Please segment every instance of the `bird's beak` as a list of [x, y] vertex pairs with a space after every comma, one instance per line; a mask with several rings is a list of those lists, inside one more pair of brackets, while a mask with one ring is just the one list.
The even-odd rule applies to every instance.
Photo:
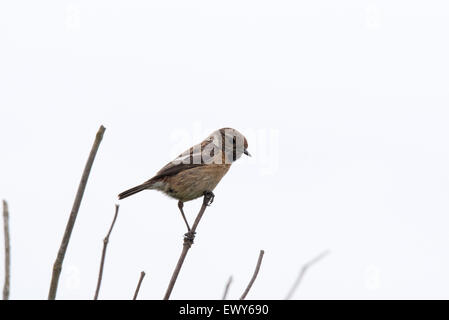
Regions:
[[244, 149], [244, 154], [250, 157], [252, 157], [250, 153], [249, 153], [247, 149]]

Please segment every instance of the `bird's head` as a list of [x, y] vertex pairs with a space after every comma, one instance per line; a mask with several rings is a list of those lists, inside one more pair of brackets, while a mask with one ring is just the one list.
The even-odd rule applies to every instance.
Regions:
[[215, 146], [220, 150], [226, 155], [226, 160], [231, 162], [235, 161], [240, 158], [242, 154], [249, 156], [251, 156], [247, 149], [248, 145], [247, 139], [241, 133], [235, 129], [231, 128], [222, 128], [210, 134], [213, 139]]

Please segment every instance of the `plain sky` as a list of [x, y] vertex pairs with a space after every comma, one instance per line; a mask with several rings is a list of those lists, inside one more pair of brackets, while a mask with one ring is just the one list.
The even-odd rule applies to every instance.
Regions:
[[[107, 128], [90, 176], [63, 267], [57, 298], [66, 299], [92, 299], [95, 289], [103, 238], [111, 222], [118, 193], [152, 177], [169, 160], [220, 127], [234, 127], [247, 136], [252, 158], [243, 157], [235, 163], [215, 190], [215, 201], [207, 210], [173, 292], [172, 299], [220, 299], [228, 276], [233, 275], [229, 298], [239, 298], [252, 275], [260, 248], [266, 252], [258, 278], [247, 298], [252, 299], [284, 299], [303, 264], [327, 249], [331, 253], [309, 269], [293, 299], [335, 298], [449, 298], [449, 141], [449, 5], [447, 1], [240, 1], [1, 1], [0, 9], [0, 197], [9, 202], [12, 255], [11, 299], [46, 299], [48, 292], [51, 272], [83, 168], [97, 130], [101, 123]], [[131, 299], [141, 270], [147, 273], [139, 295], [141, 299], [161, 299], [181, 250], [185, 227], [175, 201], [155, 191], [146, 191], [122, 201], [119, 216], [109, 242], [100, 299]], [[201, 199], [185, 204], [188, 219], [192, 222], [201, 204]]]

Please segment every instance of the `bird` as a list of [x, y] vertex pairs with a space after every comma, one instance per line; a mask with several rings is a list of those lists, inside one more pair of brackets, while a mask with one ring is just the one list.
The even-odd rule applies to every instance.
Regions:
[[185, 151], [158, 171], [152, 178], [138, 185], [123, 192], [118, 195], [119, 200], [123, 199], [140, 192], [144, 190], [157, 190], [162, 192], [170, 197], [178, 200], [178, 206], [189, 233], [190, 228], [183, 210], [184, 202], [190, 201], [198, 198], [202, 196], [208, 196], [210, 200], [209, 205], [213, 202], [214, 197], [213, 190], [230, 168], [231, 164], [240, 158], [243, 154], [251, 156], [247, 149], [248, 143], [244, 135], [235, 129], [231, 128], [222, 128], [213, 132], [205, 139], [202, 142], [195, 145]]

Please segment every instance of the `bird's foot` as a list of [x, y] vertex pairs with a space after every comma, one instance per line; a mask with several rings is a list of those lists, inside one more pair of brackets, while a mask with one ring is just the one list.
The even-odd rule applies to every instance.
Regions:
[[208, 206], [209, 206], [213, 203], [215, 195], [214, 194], [212, 191], [205, 191], [204, 194], [204, 203]]

